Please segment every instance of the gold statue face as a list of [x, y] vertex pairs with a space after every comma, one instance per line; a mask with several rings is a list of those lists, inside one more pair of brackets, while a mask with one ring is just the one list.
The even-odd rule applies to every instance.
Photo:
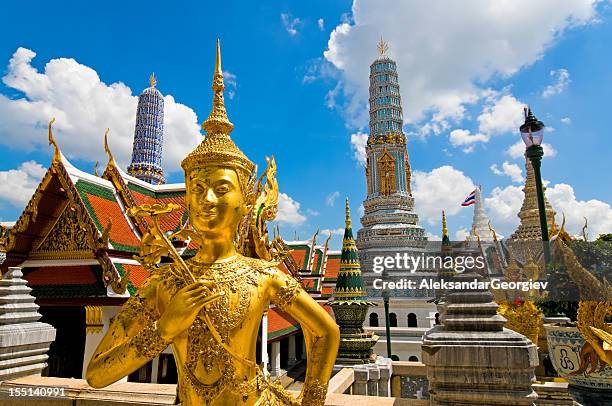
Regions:
[[248, 212], [237, 174], [233, 168], [214, 166], [191, 171], [189, 175], [186, 199], [189, 209], [189, 215], [190, 223], [198, 233], [213, 236], [232, 238], [245, 214]]

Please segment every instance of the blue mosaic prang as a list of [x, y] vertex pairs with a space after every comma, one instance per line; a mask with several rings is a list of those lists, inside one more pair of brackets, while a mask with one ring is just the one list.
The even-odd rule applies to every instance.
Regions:
[[370, 84], [369, 91], [370, 113], [370, 132], [371, 136], [376, 137], [386, 134], [403, 134], [403, 116], [396, 63], [386, 56], [382, 56], [374, 61], [370, 67]]
[[156, 82], [153, 75], [151, 81], [151, 86], [145, 89], [139, 97], [138, 103], [134, 136], [132, 158], [131, 163], [128, 167], [128, 173], [137, 178], [152, 184], [161, 184], [165, 183], [162, 166], [163, 129], [164, 117], [164, 102], [162, 94], [155, 88]]

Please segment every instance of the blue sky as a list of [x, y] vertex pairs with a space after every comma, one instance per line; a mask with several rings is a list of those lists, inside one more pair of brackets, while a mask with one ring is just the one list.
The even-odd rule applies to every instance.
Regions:
[[217, 3], [187, 2], [180, 6], [166, 2], [105, 2], [101, 3], [63, 2], [61, 7], [40, 1], [27, 7], [6, 4], [0, 31], [0, 221], [16, 220], [51, 157], [43, 125], [51, 115], [57, 116], [57, 138], [65, 154], [81, 169], [91, 171], [96, 160], [105, 161], [101, 138], [106, 127], [111, 128], [111, 148], [126, 167], [130, 156], [137, 95], [148, 85], [149, 74], [154, 70], [166, 99], [166, 142], [164, 163], [170, 182], [183, 181], [178, 161], [199, 140], [198, 126], [210, 111], [215, 38], [221, 38], [228, 113], [235, 126], [232, 138], [246, 154], [263, 168], [266, 154], [276, 156], [282, 199], [280, 224], [283, 235], [291, 240], [296, 229], [303, 240], [318, 228], [335, 230], [343, 226], [343, 199], [349, 196], [356, 225], [360, 205], [365, 196], [365, 178], [358, 147], [368, 132], [366, 96], [369, 65], [377, 55], [375, 45], [382, 34], [389, 43], [391, 57], [397, 59], [413, 176], [413, 189], [422, 225], [433, 234], [440, 234], [440, 209], [448, 210], [451, 235], [469, 228], [473, 210], [458, 207], [475, 184], [482, 184], [487, 212], [501, 233], [508, 235], [516, 228], [524, 164], [517, 142], [522, 105], [529, 104], [550, 129], [544, 139], [553, 155], [543, 159], [543, 176], [549, 182], [549, 198], [558, 213], [565, 212], [571, 232], [578, 233], [586, 215], [594, 233], [612, 231], [612, 190], [609, 179], [610, 143], [607, 130], [612, 126], [608, 100], [612, 92], [609, 45], [612, 41], [611, 13], [608, 1], [576, 0], [559, 3], [553, 0], [521, 1], [507, 3], [468, 1], [450, 5], [444, 2], [342, 1], [229, 2], [221, 9]]

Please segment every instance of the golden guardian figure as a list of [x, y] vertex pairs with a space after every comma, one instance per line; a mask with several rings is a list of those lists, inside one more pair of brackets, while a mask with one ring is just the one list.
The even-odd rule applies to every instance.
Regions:
[[[202, 126], [207, 134], [201, 144], [181, 162], [185, 172], [186, 198], [190, 229], [185, 229], [174, 235], [199, 242], [197, 254], [191, 259], [183, 260], [159, 227], [157, 217], [176, 209], [173, 205], [140, 206], [132, 211], [132, 215], [151, 216], [151, 232], [143, 237], [140, 260], [152, 274], [135, 296], [131, 297], [114, 319], [92, 358], [87, 369], [87, 380], [92, 387], [104, 387], [135, 371], [171, 345], [178, 370], [178, 395], [183, 405], [323, 405], [339, 342], [339, 328], [329, 314], [307, 294], [298, 281], [276, 268], [284, 254], [279, 240], [269, 242], [265, 222], [275, 217], [278, 201], [274, 159], [268, 160], [265, 185], [256, 178], [256, 167], [229, 138], [234, 125], [228, 120], [223, 97], [224, 84], [221, 68], [220, 48], [217, 41], [217, 57], [212, 89], [214, 93], [212, 112]], [[267, 377], [255, 362], [256, 344], [260, 320], [272, 302], [300, 323], [305, 337], [308, 363], [303, 390], [297, 399]], [[161, 256], [169, 256], [173, 263], [159, 266]]]

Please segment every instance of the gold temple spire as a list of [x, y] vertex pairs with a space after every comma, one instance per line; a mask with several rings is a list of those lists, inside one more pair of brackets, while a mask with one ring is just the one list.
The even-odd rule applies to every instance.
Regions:
[[348, 197], [346, 197], [345, 210], [345, 224], [346, 228], [350, 228], [352, 227], [351, 223], [350, 212], [349, 202]]
[[446, 237], [448, 238], [448, 233], [446, 217], [444, 209], [442, 212], [442, 228], [443, 238]]
[[224, 102], [224, 83], [221, 65], [221, 57], [220, 42], [217, 38], [216, 57], [216, 62], [213, 80], [212, 89], [214, 93], [212, 110], [209, 116], [202, 125], [202, 129], [206, 131], [208, 134], [220, 132], [228, 135], [233, 129], [233, 125], [228, 118]]
[[157, 81], [157, 79], [154, 72], [150, 75], [149, 81], [150, 83], [150, 87], [156, 87]]
[[377, 46], [378, 51], [380, 55], [380, 56], [384, 56], [387, 51], [388, 51], [388, 44], [384, 41], [382, 35]]
[[52, 126], [56, 120], [54, 116], [49, 122], [48, 125], [48, 139], [49, 145], [53, 145], [54, 147], [54, 152], [53, 161], [57, 162], [61, 161], [61, 155], [59, 147], [54, 138], [52, 130]]

